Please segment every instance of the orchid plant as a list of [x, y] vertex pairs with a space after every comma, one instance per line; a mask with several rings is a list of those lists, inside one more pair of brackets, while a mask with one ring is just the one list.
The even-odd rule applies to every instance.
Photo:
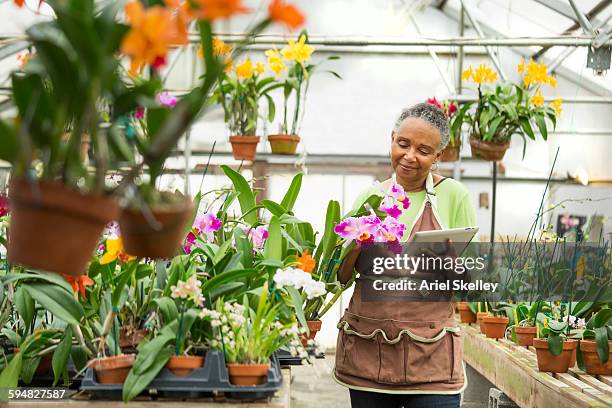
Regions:
[[466, 115], [472, 104], [471, 102], [458, 104], [453, 101], [445, 100], [440, 102], [434, 97], [427, 99], [426, 103], [430, 104], [443, 111], [449, 122], [449, 130], [450, 136], [448, 146], [452, 148], [461, 146], [462, 126], [469, 118]]

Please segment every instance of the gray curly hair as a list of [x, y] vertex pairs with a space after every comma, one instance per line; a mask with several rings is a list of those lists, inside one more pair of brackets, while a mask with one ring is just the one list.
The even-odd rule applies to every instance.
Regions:
[[448, 145], [450, 136], [448, 120], [444, 112], [435, 106], [427, 103], [419, 103], [407, 108], [403, 109], [401, 113], [397, 119], [393, 128], [393, 132], [397, 133], [403, 121], [408, 118], [420, 118], [439, 131], [441, 137], [440, 150], [445, 148]]

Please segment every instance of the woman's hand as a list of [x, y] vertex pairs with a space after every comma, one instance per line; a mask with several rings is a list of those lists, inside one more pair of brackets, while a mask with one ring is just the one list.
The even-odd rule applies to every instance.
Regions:
[[360, 246], [355, 246], [345, 257], [338, 271], [338, 280], [341, 284], [345, 284], [351, 279], [357, 260], [361, 252]]

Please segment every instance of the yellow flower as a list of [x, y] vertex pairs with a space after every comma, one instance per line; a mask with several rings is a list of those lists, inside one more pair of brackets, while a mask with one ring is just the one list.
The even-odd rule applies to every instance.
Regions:
[[106, 251], [100, 259], [100, 264], [103, 265], [108, 264], [118, 259], [123, 262], [128, 262], [132, 260], [136, 259], [136, 257], [127, 254], [124, 249], [121, 236], [115, 239], [106, 239]]
[[525, 70], [525, 63], [524, 59], [521, 59], [521, 61], [518, 65], [517, 68], [517, 72], [523, 74]]
[[280, 75], [280, 73], [286, 70], [286, 66], [282, 60], [280, 52], [275, 48], [268, 50], [265, 53], [268, 59], [268, 66], [276, 75]]
[[236, 65], [235, 72], [236, 74], [239, 79], [248, 79], [252, 77], [254, 73], [255, 69], [249, 57], [243, 63], [237, 66]]
[[539, 107], [543, 105], [544, 103], [544, 98], [540, 89], [538, 89], [538, 91], [531, 97], [530, 101], [535, 107]]
[[265, 66], [264, 64], [260, 62], [256, 62], [255, 70], [259, 76], [265, 72]]
[[553, 88], [556, 88], [557, 84], [557, 80], [556, 78], [552, 76], [548, 76], [547, 79], [548, 84]]
[[543, 324], [546, 329], [548, 326], [548, 319], [544, 319]]
[[231, 46], [227, 45], [224, 41], [218, 38], [214, 38], [213, 41], [213, 54], [217, 56], [222, 55], [228, 55], [230, 54], [232, 50]]
[[224, 61], [225, 65], [225, 73], [229, 74], [233, 70], [234, 62], [233, 58], [229, 57]]
[[548, 84], [552, 86], [552, 87], [556, 87], [556, 80], [554, 77], [547, 75], [547, 65], [543, 63], [538, 63], [533, 61], [531, 58], [526, 67], [524, 67], [524, 73], [523, 82], [526, 87], [528, 87], [533, 84]]
[[497, 80], [498, 75], [491, 67], [484, 64], [480, 64], [478, 68], [475, 70], [471, 67], [466, 70], [462, 73], [462, 79], [467, 81], [471, 81], [479, 85], [488, 82], [492, 84]]
[[557, 116], [559, 116], [561, 114], [562, 110], [562, 105], [563, 99], [561, 98], [556, 98], [551, 104], [552, 107], [555, 111]]
[[306, 35], [301, 35], [297, 43], [292, 39], [288, 39], [288, 45], [284, 47], [281, 51], [283, 58], [288, 61], [295, 61], [298, 63], [302, 64], [310, 59], [311, 55], [315, 50], [313, 47], [305, 43], [306, 39]]

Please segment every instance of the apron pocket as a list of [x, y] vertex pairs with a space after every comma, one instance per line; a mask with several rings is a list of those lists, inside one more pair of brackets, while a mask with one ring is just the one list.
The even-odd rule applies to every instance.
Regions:
[[402, 340], [395, 344], [387, 344], [381, 337], [383, 336], [379, 336], [380, 356], [380, 370], [378, 378], [378, 383], [393, 384], [406, 384], [405, 359], [405, 345]]
[[[377, 340], [378, 334], [371, 338], [365, 339], [355, 334], [348, 333], [341, 327], [337, 344], [338, 347], [336, 355], [336, 370], [338, 373], [374, 381], [378, 380], [380, 368], [380, 351], [379, 344]], [[347, 328], [361, 334], [368, 334], [370, 333], [360, 331], [358, 327], [350, 326]]]
[[453, 353], [452, 358], [453, 366], [451, 374], [451, 382], [463, 382], [464, 378], [463, 363], [463, 340], [460, 331], [456, 333], [449, 333], [452, 341], [453, 349]]
[[451, 378], [453, 366], [453, 333], [448, 332], [440, 340], [430, 343], [421, 342], [408, 337], [404, 338], [406, 373], [406, 381], [411, 384], [427, 383], [434, 382], [449, 382]]

